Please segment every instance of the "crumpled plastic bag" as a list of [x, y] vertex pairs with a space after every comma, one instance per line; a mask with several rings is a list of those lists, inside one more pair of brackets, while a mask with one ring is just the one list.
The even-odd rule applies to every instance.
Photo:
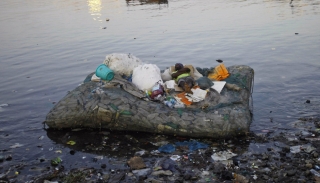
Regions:
[[220, 64], [214, 68], [212, 73], [209, 73], [208, 78], [212, 80], [220, 81], [226, 79], [228, 76], [229, 78], [229, 73], [225, 66], [223, 65], [225, 64]]
[[158, 82], [161, 84], [163, 84], [163, 82], [161, 78], [160, 70], [157, 65], [153, 64], [144, 64], [138, 66], [133, 69], [132, 79], [132, 83], [136, 85], [140, 90], [144, 91], [149, 90], [147, 91], [151, 91], [152, 87]]
[[238, 155], [228, 151], [219, 151], [221, 152], [214, 153], [211, 157], [213, 160], [218, 161], [222, 161], [227, 160], [235, 156], [236, 156]]
[[195, 141], [191, 141], [177, 142], [175, 143], [177, 147], [178, 146], [188, 146], [189, 150], [189, 151], [193, 151], [199, 149], [205, 149], [209, 146], [207, 144], [199, 142], [194, 140]]
[[137, 176], [144, 176], [148, 175], [151, 171], [151, 169], [149, 168], [144, 168], [146, 169], [134, 170], [131, 172]]
[[167, 153], [171, 153], [175, 151], [175, 147], [171, 144], [166, 144], [166, 145], [159, 147], [158, 150], [160, 152]]
[[161, 77], [163, 81], [167, 81], [172, 80], [172, 76], [171, 75], [169, 67], [168, 69], [166, 69], [162, 74], [161, 72]]
[[196, 81], [199, 87], [203, 90], [205, 90], [210, 88], [212, 88], [210, 87], [214, 85], [212, 81], [213, 80], [211, 80], [207, 77], [202, 77], [196, 80]]
[[106, 58], [103, 63], [107, 65], [112, 71], [118, 74], [128, 76], [132, 75], [133, 71], [134, 68], [138, 66], [143, 64], [143, 62], [138, 58], [130, 54], [117, 53], [113, 53], [106, 56]]

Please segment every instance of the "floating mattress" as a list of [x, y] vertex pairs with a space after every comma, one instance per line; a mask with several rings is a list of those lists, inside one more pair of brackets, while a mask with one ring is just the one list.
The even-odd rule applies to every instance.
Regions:
[[[204, 100], [193, 104], [184, 108], [170, 108], [162, 103], [146, 100], [144, 92], [139, 90], [130, 82], [116, 75], [112, 81], [108, 82], [103, 81], [97, 82], [90, 80], [92, 74], [88, 76], [84, 83], [77, 87], [69, 93], [50, 110], [46, 117], [45, 124], [51, 128], [59, 129], [68, 128], [88, 128], [105, 129], [127, 131], [136, 131], [163, 134], [196, 137], [223, 138], [238, 136], [246, 134], [249, 130], [252, 119], [252, 110], [251, 98], [253, 86], [254, 70], [248, 66], [240, 65], [235, 65], [227, 68], [230, 75], [226, 80], [226, 86], [222, 89], [220, 93], [212, 88], [208, 92]], [[206, 76], [208, 68], [196, 68], [199, 72]], [[233, 85], [240, 88], [229, 87]]]

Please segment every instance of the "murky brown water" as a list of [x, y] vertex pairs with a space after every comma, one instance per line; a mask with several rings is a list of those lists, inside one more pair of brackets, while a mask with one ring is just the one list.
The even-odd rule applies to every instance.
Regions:
[[[285, 1], [213, 1], [207, 0], [195, 1], [191, 0], [157, 1], [93, 0], [82, 1], [68, 0], [45, 1], [35, 0], [11, 0], [0, 2], [0, 41], [0, 79], [0, 125], [0, 156], [13, 156], [11, 161], [2, 162], [0, 171], [6, 171], [11, 165], [23, 163], [32, 166], [43, 166], [38, 158], [49, 159], [56, 156], [54, 152], [58, 149], [62, 149], [62, 157], [66, 164], [70, 164], [70, 168], [78, 166], [68, 161], [70, 149], [47, 135], [41, 123], [52, 106], [76, 86], [104, 60], [105, 55], [115, 52], [132, 54], [144, 61], [156, 64], [162, 69], [177, 62], [190, 63], [199, 67], [217, 66], [216, 59], [223, 59], [226, 66], [238, 64], [250, 65], [255, 71], [255, 82], [253, 98], [254, 120], [250, 129], [258, 134], [265, 130], [277, 131], [283, 129], [295, 130], [290, 125], [300, 117], [319, 115], [320, 96], [319, 92], [320, 60], [320, 1], [315, 0]], [[9, 148], [17, 142], [24, 146], [17, 148]], [[312, 102], [309, 104], [304, 103], [308, 98]], [[84, 155], [80, 151], [79, 162]], [[96, 156], [93, 152], [85, 156]], [[25, 172], [30, 171], [26, 167]]]

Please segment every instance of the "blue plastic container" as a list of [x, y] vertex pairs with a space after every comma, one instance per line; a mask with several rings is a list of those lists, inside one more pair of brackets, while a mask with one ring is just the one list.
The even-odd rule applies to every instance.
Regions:
[[108, 67], [104, 64], [102, 64], [98, 66], [96, 70], [96, 75], [102, 79], [105, 80], [109, 81], [113, 79], [114, 75], [114, 72]]

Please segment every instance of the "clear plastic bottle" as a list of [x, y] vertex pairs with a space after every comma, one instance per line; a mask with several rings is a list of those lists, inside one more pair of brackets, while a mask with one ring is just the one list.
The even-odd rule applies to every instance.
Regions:
[[175, 103], [176, 105], [176, 100], [174, 98], [170, 98], [170, 101], [174, 107]]
[[164, 103], [165, 105], [171, 108], [173, 108], [174, 105], [169, 101], [165, 100]]

